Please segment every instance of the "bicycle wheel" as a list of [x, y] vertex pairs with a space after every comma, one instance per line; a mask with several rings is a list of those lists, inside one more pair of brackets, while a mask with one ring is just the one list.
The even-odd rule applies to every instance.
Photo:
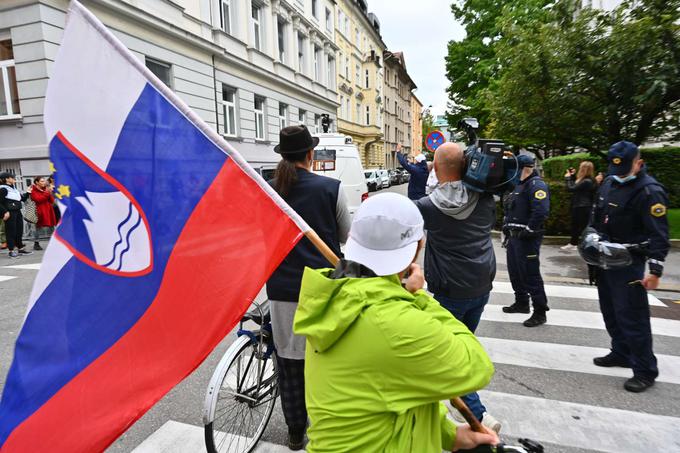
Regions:
[[265, 343], [252, 341], [248, 336], [242, 336], [229, 348], [216, 370], [209, 386], [206, 401], [204, 416], [206, 449], [210, 453], [247, 453], [253, 450], [263, 433], [271, 416], [278, 393], [278, 378], [275, 353], [267, 354]]

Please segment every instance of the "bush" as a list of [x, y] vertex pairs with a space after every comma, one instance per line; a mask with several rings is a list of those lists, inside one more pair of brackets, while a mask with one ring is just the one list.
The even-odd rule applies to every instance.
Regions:
[[[671, 208], [680, 207], [680, 180], [676, 175], [680, 174], [680, 148], [674, 147], [667, 147], [663, 148], [642, 148], [642, 157], [647, 164], [649, 173], [665, 186], [669, 194]], [[542, 162], [545, 179], [555, 181], [563, 182], [564, 174], [569, 167], [577, 168], [582, 160], [591, 160], [596, 168], [596, 172], [601, 171], [606, 173], [607, 165], [604, 159], [597, 155], [585, 153], [580, 153], [546, 159]]]

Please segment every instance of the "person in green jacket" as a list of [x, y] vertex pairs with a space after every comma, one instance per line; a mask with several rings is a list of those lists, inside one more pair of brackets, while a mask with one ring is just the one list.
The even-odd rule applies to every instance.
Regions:
[[294, 325], [294, 333], [306, 336], [305, 395], [310, 422], [307, 452], [351, 452], [438, 453], [500, 442], [495, 432], [474, 433], [468, 425], [457, 426], [446, 417], [447, 409], [440, 401], [481, 389], [489, 383], [494, 371], [489, 357], [472, 333], [423, 290], [424, 276], [419, 266], [414, 263], [423, 241], [423, 219], [415, 205], [404, 196], [388, 193], [369, 198], [355, 214], [345, 252], [345, 257], [335, 269], [305, 270]]

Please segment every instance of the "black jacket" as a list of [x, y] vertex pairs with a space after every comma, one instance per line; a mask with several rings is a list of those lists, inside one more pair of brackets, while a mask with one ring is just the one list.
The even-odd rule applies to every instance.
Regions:
[[400, 164], [411, 175], [409, 180], [408, 189], [408, 198], [415, 201], [425, 196], [427, 191], [425, 190], [429, 173], [427, 162], [423, 161], [419, 163], [411, 164], [407, 161], [405, 155], [397, 152], [397, 157]]
[[477, 201], [473, 209], [461, 215], [452, 210], [446, 213], [434, 204], [431, 194], [415, 202], [423, 216], [427, 233], [424, 264], [425, 275], [429, 291], [455, 299], [465, 299], [481, 297], [491, 291], [496, 269], [496, 262], [491, 237], [491, 231], [495, 221], [495, 203], [492, 195], [485, 193], [478, 196], [474, 193], [473, 200]]
[[[297, 169], [298, 180], [289, 193], [284, 199], [307, 223], [331, 249], [337, 256], [341, 257], [336, 211], [340, 184], [338, 180], [314, 174], [303, 169]], [[317, 268], [326, 268], [332, 266], [307, 238], [303, 237], [274, 272], [267, 282], [267, 294], [270, 299], [281, 301], [298, 302], [299, 294], [304, 267]], [[269, 183], [274, 184], [275, 179]]]
[[22, 202], [27, 200], [30, 195], [29, 193], [25, 193], [21, 194], [21, 200], [19, 201], [7, 198], [8, 192], [6, 188], [0, 187], [0, 221], [2, 220], [1, 217], [8, 211], [17, 211], [21, 210], [23, 206]]
[[590, 178], [585, 178], [576, 183], [576, 179], [573, 175], [566, 178], [567, 190], [572, 193], [572, 208], [581, 208], [585, 207], [590, 208], [592, 207], [596, 190], [596, 185], [594, 180]]

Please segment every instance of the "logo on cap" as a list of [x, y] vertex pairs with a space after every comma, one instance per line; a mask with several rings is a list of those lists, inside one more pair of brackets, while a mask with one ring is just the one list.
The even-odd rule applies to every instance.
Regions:
[[612, 163], [615, 165], [618, 165], [623, 161], [619, 158], [617, 157], [612, 159]]

